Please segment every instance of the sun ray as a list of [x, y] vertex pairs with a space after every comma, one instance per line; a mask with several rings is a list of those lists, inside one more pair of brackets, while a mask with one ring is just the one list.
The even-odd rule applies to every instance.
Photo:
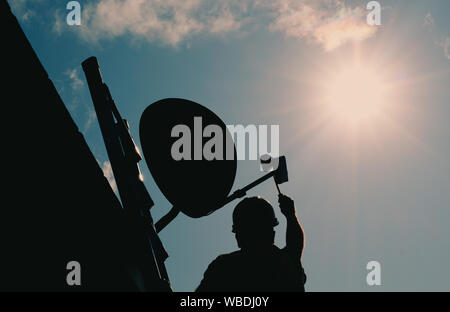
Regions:
[[439, 153], [434, 150], [417, 136], [409, 131], [399, 123], [395, 121], [395, 120], [388, 116], [384, 116], [385, 120], [389, 122], [391, 126], [395, 128], [397, 131], [401, 133], [404, 138], [405, 138], [416, 147], [426, 154], [432, 157], [436, 161], [442, 165], [446, 170], [450, 171], [450, 161], [449, 161]]

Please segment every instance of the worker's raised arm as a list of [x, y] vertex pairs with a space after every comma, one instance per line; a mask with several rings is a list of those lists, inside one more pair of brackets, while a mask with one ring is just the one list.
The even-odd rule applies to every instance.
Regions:
[[294, 201], [289, 197], [280, 193], [279, 200], [280, 210], [287, 219], [286, 242], [286, 249], [289, 255], [296, 261], [300, 261], [302, 253], [304, 246], [304, 233], [299, 221], [297, 218], [295, 206]]

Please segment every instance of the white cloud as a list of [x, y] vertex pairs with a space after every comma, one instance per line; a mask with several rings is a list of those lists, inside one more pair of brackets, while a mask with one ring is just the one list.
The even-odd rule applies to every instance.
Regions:
[[83, 81], [79, 78], [79, 73], [78, 69], [74, 68], [76, 69], [69, 69], [64, 72], [64, 74], [70, 78], [71, 82], [70, 84], [73, 91], [74, 91], [78, 90], [84, 86], [84, 85]]
[[[88, 104], [84, 96], [84, 82], [80, 78], [80, 73], [78, 68], [69, 68], [63, 73], [68, 79], [68, 85], [70, 85], [70, 98], [67, 100], [66, 98], [66, 103], [70, 103], [68, 106], [71, 111], [76, 112], [81, 102], [83, 105], [84, 118], [79, 122], [83, 124], [82, 133], [85, 135], [90, 128], [94, 121], [96, 121], [97, 117], [96, 113], [92, 106]], [[63, 94], [64, 89], [61, 89]]]
[[89, 107], [87, 111], [87, 116], [86, 120], [84, 124], [83, 130], [83, 134], [86, 134], [89, 129], [94, 121], [98, 118], [97, 117], [95, 110], [90, 107]]
[[[325, 50], [332, 50], [348, 42], [363, 40], [373, 35], [377, 28], [366, 24], [366, 17], [368, 13], [363, 6], [359, 7], [350, 7], [344, 4], [342, 0], [187, 0], [101, 0], [86, 4], [82, 9], [82, 26], [76, 29], [77, 33], [85, 40], [92, 43], [128, 35], [133, 39], [138, 39], [150, 41], [159, 41], [167, 45], [176, 46], [181, 42], [186, 41], [196, 35], [210, 35], [221, 36], [233, 33], [246, 32], [247, 25], [250, 29], [267, 28], [271, 31], [279, 31], [290, 37], [295, 37], [317, 43], [323, 46]], [[54, 29], [61, 29], [56, 24]]]
[[83, 8], [82, 24], [80, 34], [85, 40], [96, 42], [101, 39], [112, 39], [119, 36], [128, 35], [150, 41], [159, 40], [166, 44], [174, 46], [196, 34], [203, 33], [212, 34], [225, 33], [237, 30], [241, 27], [243, 21], [239, 16], [237, 8], [243, 7], [238, 0], [222, 1], [192, 0], [102, 0], [96, 3], [90, 3]]
[[114, 177], [111, 165], [112, 164], [108, 161], [104, 161], [101, 167], [104, 175], [105, 177], [108, 181], [111, 187], [116, 194], [118, 190], [117, 187]]
[[34, 11], [28, 8], [29, 0], [9, 0], [9, 4], [13, 12], [19, 20], [24, 21], [26, 21], [30, 19], [35, 13]]
[[61, 35], [62, 34], [64, 25], [62, 15], [60, 10], [58, 9], [57, 9], [54, 14], [54, 17], [53, 30], [57, 35]]
[[269, 26], [270, 30], [275, 31], [282, 31], [286, 36], [302, 38], [319, 43], [328, 51], [335, 49], [348, 42], [361, 41], [366, 39], [373, 35], [377, 31], [377, 27], [369, 26], [366, 21], [367, 12], [364, 7], [352, 7], [346, 6], [341, 0], [303, 0], [299, 1], [291, 0], [279, 0], [270, 3], [276, 12], [275, 20]]
[[45, 18], [53, 19], [52, 30], [59, 35], [66, 31], [73, 31], [90, 44], [128, 35], [132, 40], [156, 41], [174, 47], [186, 41], [188, 45], [191, 38], [198, 35], [223, 36], [234, 33], [239, 34], [248, 33], [247, 29], [267, 29], [280, 32], [289, 37], [294, 37], [319, 44], [327, 51], [332, 50], [348, 42], [365, 40], [376, 32], [377, 28], [366, 24], [367, 12], [364, 1], [357, 6], [346, 5], [344, 0], [111, 0], [83, 1], [81, 25], [76, 27], [65, 27], [65, 10], [59, 6], [56, 8], [53, 2], [45, 0], [9, 0], [16, 14], [24, 21], [36, 15], [36, 8], [44, 3], [48, 7], [42, 10], [46, 12], [49, 6], [53, 7], [53, 16], [46, 15]]
[[48, 5], [49, 1], [47, 0], [9, 0], [8, 2], [15, 16], [22, 22], [26, 22], [39, 17], [41, 12], [46, 10], [42, 9], [42, 5]]

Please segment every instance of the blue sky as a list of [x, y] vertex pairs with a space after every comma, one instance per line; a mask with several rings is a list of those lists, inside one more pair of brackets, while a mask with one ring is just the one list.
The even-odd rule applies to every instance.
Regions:
[[[450, 204], [450, 50], [450, 2], [446, 0], [421, 1], [417, 0], [380, 1], [383, 7], [381, 26], [368, 26], [365, 20], [367, 1], [312, 0], [172, 1], [110, 0], [82, 1], [82, 26], [67, 26], [66, 21], [66, 1], [31, 0], [8, 0], [25, 32], [106, 175], [110, 177], [105, 149], [80, 63], [94, 54], [99, 59], [102, 73], [123, 116], [130, 121], [132, 133], [137, 143], [140, 115], [149, 104], [166, 97], [181, 97], [201, 103], [211, 109], [228, 124], [280, 124], [280, 152], [287, 156], [291, 182], [281, 186], [283, 192], [294, 198], [306, 235], [303, 263], [308, 277], [306, 288], [311, 291], [355, 290], [366, 291], [450, 290]], [[208, 263], [221, 253], [237, 249], [230, 229], [233, 203], [207, 217], [195, 220], [181, 215], [161, 233], [161, 237], [170, 255], [167, 266], [175, 291], [191, 291], [197, 286]], [[358, 123], [349, 108], [330, 110], [326, 97], [334, 78], [357, 62], [378, 79], [379, 86], [388, 93], [378, 115]], [[141, 165], [147, 187], [156, 204], [152, 211], [156, 220], [171, 207], [160, 193], [143, 161]], [[259, 175], [257, 163], [241, 161], [234, 189], [242, 186]], [[366, 264], [372, 260], [379, 261], [382, 269], [382, 286], [370, 287], [366, 284]], [[276, 204], [276, 191], [272, 183], [265, 183], [248, 194], [261, 195]], [[276, 208], [280, 221], [276, 242], [283, 247], [285, 225], [284, 220]], [[356, 80], [355, 91], [366, 86]]]

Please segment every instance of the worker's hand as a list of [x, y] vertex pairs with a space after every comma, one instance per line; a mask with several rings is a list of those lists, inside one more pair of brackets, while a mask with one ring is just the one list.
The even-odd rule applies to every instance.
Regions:
[[281, 194], [279, 194], [278, 200], [281, 212], [287, 217], [295, 216], [295, 208], [294, 201], [289, 197], [285, 195]]

